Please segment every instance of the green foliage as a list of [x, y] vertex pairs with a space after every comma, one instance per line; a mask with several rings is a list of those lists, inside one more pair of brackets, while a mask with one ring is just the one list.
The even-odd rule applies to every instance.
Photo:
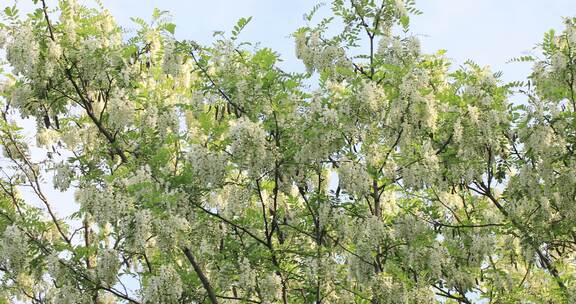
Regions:
[[[229, 33], [216, 31], [212, 45], [177, 40], [169, 12], [155, 9], [149, 22], [139, 17], [132, 18], [137, 30], [125, 33], [98, 1], [93, 9], [68, 0], [51, 9], [36, 0], [34, 13], [22, 17], [16, 5], [2, 12], [2, 53], [6, 54], [0, 100], [0, 301], [63, 303], [371, 303], [472, 303], [480, 298], [493, 303], [573, 303], [575, 267], [573, 257], [576, 122], [574, 89], [575, 19], [566, 19], [564, 32], [548, 31], [541, 46], [543, 55], [520, 56], [509, 61], [535, 64], [529, 79], [502, 83], [502, 75], [471, 60], [454, 69], [444, 50], [425, 55], [417, 38], [409, 35], [410, 18], [421, 13], [412, 0], [332, 0], [331, 5], [317, 4], [304, 17], [305, 26], [295, 31], [296, 54], [308, 71], [290, 74], [279, 67], [282, 58], [278, 52], [239, 39], [252, 17], [240, 18]], [[527, 97], [526, 103], [515, 103], [511, 98], [520, 93]], [[28, 130], [22, 117], [35, 121], [36, 130]], [[68, 216], [60, 215], [60, 205], [72, 209]], [[65, 192], [60, 200], [48, 188]]]
[[241, 18], [240, 18], [234, 27], [232, 31], [232, 35], [231, 40], [236, 40], [239, 35], [241, 32], [248, 24], [252, 19], [252, 17], [244, 18], [245, 17]]

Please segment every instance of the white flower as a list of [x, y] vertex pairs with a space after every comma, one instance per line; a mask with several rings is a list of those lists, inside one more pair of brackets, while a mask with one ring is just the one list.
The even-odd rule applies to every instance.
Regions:
[[162, 112], [158, 115], [157, 121], [156, 128], [159, 132], [159, 137], [163, 138], [170, 133], [177, 133], [179, 130], [179, 119], [176, 111], [168, 109]]
[[371, 111], [376, 111], [380, 109], [384, 104], [386, 100], [386, 95], [383, 89], [374, 82], [372, 81], [364, 81], [362, 85], [360, 93], [360, 97], [363, 102], [368, 105], [368, 109]]
[[115, 191], [109, 186], [101, 190], [98, 189], [93, 186], [85, 186], [77, 189], [75, 196], [76, 201], [81, 204], [81, 208], [92, 215], [97, 223], [102, 226], [106, 225], [108, 223], [114, 223], [119, 219], [124, 216], [133, 200], [124, 193], [120, 191]]
[[115, 95], [110, 98], [109, 103], [109, 111], [108, 109], [109, 116], [109, 120], [110, 124], [116, 128], [123, 128], [132, 124], [135, 112], [135, 109], [132, 101], [125, 97], [123, 93], [119, 93], [119, 95]]
[[251, 199], [252, 194], [250, 188], [241, 186], [231, 185], [226, 185], [221, 192], [221, 201], [220, 206], [226, 216], [232, 217], [241, 215], [250, 207]]
[[400, 15], [406, 15], [408, 14], [403, 0], [395, 0], [395, 5], [397, 10]]
[[114, 19], [108, 10], [104, 10], [102, 14], [101, 19], [99, 23], [104, 32], [108, 34], [109, 33], [113, 32], [116, 28], [116, 23], [115, 25]]
[[338, 176], [340, 181], [340, 185], [350, 193], [356, 194], [360, 197], [368, 192], [372, 184], [371, 178], [364, 168], [359, 164], [355, 163], [351, 161], [342, 161], [338, 170]]
[[266, 131], [258, 124], [244, 118], [241, 118], [235, 122], [230, 131], [230, 137], [232, 140], [230, 151], [233, 156], [238, 162], [243, 169], [247, 169], [254, 174], [260, 174], [263, 169], [266, 168], [269, 157], [267, 149]]
[[57, 141], [59, 137], [59, 133], [55, 130], [51, 129], [44, 129], [44, 128], [38, 132], [36, 136], [36, 142], [39, 147], [49, 148], [49, 147]]
[[436, 124], [438, 112], [436, 108], [437, 101], [436, 103], [436, 101], [432, 95], [428, 95], [422, 99], [423, 106], [421, 116], [422, 114], [422, 120], [426, 127], [427, 127], [434, 131], [436, 128]]
[[0, 260], [5, 262], [13, 270], [11, 271], [20, 272], [25, 267], [28, 250], [27, 237], [25, 234], [18, 226], [14, 224], [6, 228], [0, 240]]
[[435, 174], [437, 170], [439, 165], [438, 164], [439, 160], [435, 150], [432, 145], [432, 141], [426, 140], [428, 141], [425, 141], [422, 147], [422, 153], [423, 163], [429, 171], [428, 175], [429, 174]]
[[254, 270], [251, 266], [248, 259], [244, 257], [243, 257], [241, 261], [239, 263], [239, 267], [238, 271], [239, 275], [239, 280], [238, 282], [240, 286], [247, 288], [254, 286], [256, 274]]
[[13, 70], [13, 74], [22, 74], [27, 76], [31, 76], [34, 70], [39, 57], [39, 48], [38, 43], [34, 35], [32, 27], [28, 22], [14, 29], [12, 40], [6, 47], [6, 57], [14, 69]]
[[479, 113], [478, 108], [472, 105], [468, 105], [468, 114], [470, 117], [472, 123], [474, 124], [478, 124], [479, 122]]
[[186, 219], [176, 215], [172, 215], [167, 219], [157, 219], [154, 226], [155, 226], [158, 237], [158, 242], [161, 247], [166, 250], [173, 248], [182, 244], [187, 240], [187, 236], [185, 232], [189, 229], [190, 225]]
[[192, 167], [192, 170], [194, 174], [199, 180], [203, 186], [210, 187], [218, 185], [222, 183], [226, 172], [226, 156], [223, 154], [210, 151], [209, 149], [197, 144], [192, 144], [188, 153], [188, 158]]
[[22, 113], [24, 117], [28, 116], [30, 114], [28, 109], [25, 107], [28, 105], [29, 101], [33, 96], [33, 92], [29, 85], [23, 84], [13, 88], [11, 98], [11, 105], [19, 109]]
[[551, 56], [551, 60], [552, 70], [557, 73], [560, 73], [566, 68], [568, 61], [566, 57], [562, 52], [559, 51], [555, 53], [555, 54]]
[[5, 30], [2, 28], [0, 28], [0, 49], [4, 48], [4, 46], [6, 42], [7, 38], [7, 34]]
[[164, 49], [163, 60], [162, 65], [164, 73], [175, 76], [179, 74], [179, 72], [182, 67], [182, 58], [175, 49], [175, 42], [172, 40], [167, 40], [164, 44]]
[[177, 303], [183, 291], [183, 286], [180, 277], [176, 271], [169, 266], [162, 266], [159, 271], [159, 273], [151, 278], [143, 291], [143, 304], [169, 303]]
[[146, 248], [147, 240], [150, 238], [152, 229], [151, 228], [151, 224], [153, 219], [152, 214], [149, 210], [143, 209], [145, 210], [138, 210], [134, 215], [133, 225], [129, 231], [132, 238], [130, 244], [133, 249], [137, 251], [143, 250]]
[[[68, 149], [72, 150], [76, 148], [80, 142], [79, 131], [77, 127], [66, 127], [61, 130], [61, 139]], [[42, 143], [38, 143], [39, 145]]]
[[97, 274], [99, 279], [103, 282], [109, 286], [113, 285], [117, 279], [117, 275], [119, 268], [118, 254], [115, 250], [111, 249], [102, 250], [98, 253], [97, 268]]
[[314, 51], [309, 48], [307, 44], [307, 38], [305, 33], [299, 33], [295, 36], [296, 48], [295, 46], [296, 52], [296, 57], [301, 60], [302, 60], [306, 67], [309, 73], [313, 71], [314, 59]]
[[48, 55], [47, 53], [48, 57], [51, 60], [58, 60], [62, 54], [62, 49], [60, 45], [54, 41], [50, 39], [49, 38], [47, 43]]
[[340, 47], [336, 45], [323, 45], [319, 31], [313, 31], [308, 39], [305, 32], [300, 32], [295, 35], [296, 49], [296, 54], [297, 58], [303, 61], [309, 73], [316, 71], [323, 72], [321, 71], [332, 70], [338, 66], [344, 66], [348, 64], [348, 60], [346, 58], [344, 50]]
[[272, 302], [276, 299], [280, 297], [280, 293], [282, 289], [281, 284], [281, 280], [279, 276], [274, 273], [269, 273], [262, 279], [264, 280], [259, 280], [259, 286], [263, 297], [265, 301]]
[[74, 286], [69, 285], [65, 285], [58, 288], [52, 289], [49, 296], [49, 304], [88, 304], [92, 302], [88, 294], [84, 293], [84, 294]]
[[55, 188], [61, 191], [66, 191], [69, 187], [74, 176], [74, 172], [68, 165], [64, 163], [59, 163], [61, 164], [56, 165], [54, 169], [55, 170], [55, 174], [53, 178], [53, 183]]
[[411, 36], [406, 39], [406, 46], [407, 52], [413, 56], [415, 58], [419, 56], [420, 55], [421, 47], [420, 41], [417, 37]]
[[453, 136], [454, 142], [459, 143], [462, 141], [463, 134], [463, 130], [462, 123], [460, 118], [458, 118], [455, 122], [453, 126]]

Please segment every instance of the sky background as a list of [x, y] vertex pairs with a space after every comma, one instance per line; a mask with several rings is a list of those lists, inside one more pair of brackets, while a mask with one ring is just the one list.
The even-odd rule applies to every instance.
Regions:
[[[541, 41], [544, 32], [552, 28], [562, 30], [562, 17], [576, 16], [576, 0], [416, 0], [417, 6], [424, 14], [412, 17], [410, 34], [420, 37], [424, 52], [434, 52], [440, 49], [447, 49], [447, 56], [458, 66], [470, 58], [481, 65], [490, 65], [494, 71], [504, 71], [504, 81], [524, 80], [530, 71], [530, 64], [506, 63], [509, 59], [532, 52], [535, 45]], [[240, 17], [253, 16], [252, 20], [242, 33], [241, 40], [245, 41], [260, 42], [262, 47], [269, 47], [281, 54], [284, 61], [281, 66], [288, 71], [304, 71], [304, 65], [295, 58], [294, 41], [290, 36], [297, 28], [305, 25], [302, 15], [308, 12], [319, 0], [209, 0], [101, 0], [104, 6], [116, 17], [119, 24], [127, 28], [137, 28], [129, 19], [134, 16], [141, 17], [148, 20], [154, 8], [170, 11], [176, 26], [176, 35], [178, 39], [191, 39], [203, 43], [208, 43], [213, 40], [212, 33], [217, 30], [229, 31]], [[44, 188], [61, 215], [68, 215], [78, 207], [70, 203], [72, 199], [72, 190], [62, 195], [48, 186]], [[18, 5], [24, 12], [29, 11], [34, 7], [31, 0], [20, 0]], [[10, 5], [14, 0], [0, 0], [0, 6]], [[49, 6], [54, 7], [56, 0], [46, 0]], [[94, 3], [90, 0], [78, 0], [82, 3]]]
[[[481, 65], [490, 65], [495, 71], [503, 71], [505, 80], [523, 80], [529, 72], [529, 65], [515, 64], [505, 64], [509, 59], [526, 54], [542, 39], [544, 32], [552, 28], [562, 30], [562, 17], [576, 16], [576, 0], [416, 0], [417, 6], [424, 14], [412, 17], [410, 33], [421, 38], [423, 50], [430, 52], [442, 49], [448, 50], [447, 54], [458, 66], [470, 58]], [[252, 20], [240, 36], [244, 41], [261, 42], [262, 47], [269, 47], [281, 53], [284, 60], [283, 66], [292, 71], [303, 71], [304, 67], [295, 57], [293, 40], [289, 35], [305, 23], [302, 16], [316, 4], [322, 2], [329, 4], [331, 0], [134, 0], [101, 0], [104, 6], [111, 11], [121, 25], [127, 28], [136, 28], [129, 18], [136, 16], [148, 20], [154, 8], [170, 11], [176, 26], [176, 36], [180, 39], [190, 39], [208, 44], [212, 39], [212, 33], [217, 30], [229, 31], [239, 18], [253, 16]], [[31, 0], [19, 0], [19, 6], [26, 11], [33, 7]], [[93, 0], [77, 0], [81, 3], [93, 4]], [[47, 0], [49, 6], [54, 6], [56, 0]], [[0, 0], [0, 3], [7, 2], [11, 3], [15, 0]]]
[[[522, 55], [530, 51], [542, 38], [544, 32], [552, 28], [562, 29], [562, 17], [576, 16], [576, 0], [416, 0], [417, 7], [423, 11], [423, 15], [412, 17], [410, 34], [419, 36], [424, 50], [430, 52], [445, 48], [448, 52], [447, 56], [460, 65], [470, 58], [481, 65], [489, 65], [495, 70], [504, 71], [504, 80], [523, 80], [529, 72], [529, 65], [515, 64], [505, 64], [509, 59]], [[270, 47], [283, 55], [284, 65], [295, 71], [303, 70], [303, 65], [295, 59], [293, 39], [288, 35], [305, 24], [302, 16], [320, 1], [312, 0], [213, 0], [209, 1], [195, 0], [102, 0], [104, 4], [118, 20], [120, 24], [130, 26], [129, 16], [149, 17], [154, 7], [170, 11], [177, 26], [175, 35], [179, 38], [192, 39], [201, 42], [209, 42], [213, 31], [220, 30], [229, 31], [240, 17], [253, 16], [252, 20], [240, 36], [247, 41], [260, 41], [264, 47]], [[329, 4], [331, 0], [323, 0]]]

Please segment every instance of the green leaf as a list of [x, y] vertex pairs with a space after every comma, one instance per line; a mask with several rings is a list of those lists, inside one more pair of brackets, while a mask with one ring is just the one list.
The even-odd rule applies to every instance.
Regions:
[[165, 30], [172, 34], [176, 33], [175, 32], [176, 25], [173, 23], [168, 23], [164, 25]]
[[245, 27], [252, 19], [252, 17], [245, 18], [243, 17], [238, 20], [232, 31], [232, 35], [233, 35], [231, 39], [234, 40], [237, 38], [237, 37]]
[[278, 57], [276, 53], [274, 53], [271, 49], [267, 48], [265, 48], [260, 50], [255, 54], [253, 58], [253, 62], [254, 62], [263, 68], [270, 68], [276, 61]]
[[544, 37], [543, 44], [542, 46], [545, 54], [550, 55], [554, 53], [557, 48], [554, 40], [555, 36], [555, 31], [552, 29], [545, 33]]
[[400, 22], [404, 29], [408, 29], [409, 25], [409, 17], [406, 15], [402, 15], [404, 16], [400, 17]]
[[145, 20], [139, 17], [131, 17], [130, 20], [138, 25], [139, 25], [144, 29], [148, 28], [148, 25]]
[[11, 7], [6, 7], [4, 10], [5, 15], [11, 19], [13, 19], [16, 17], [17, 17], [19, 11], [18, 10], [16, 6], [16, 4], [15, 4]]
[[509, 60], [507, 63], [514, 62], [531, 62], [535, 61], [535, 58], [532, 56], [519, 56], [521, 57], [516, 57]]
[[157, 8], [154, 8], [152, 16], [153, 19], [156, 20], [160, 19], [163, 16], [169, 13], [167, 12], [169, 11], [164, 11]]

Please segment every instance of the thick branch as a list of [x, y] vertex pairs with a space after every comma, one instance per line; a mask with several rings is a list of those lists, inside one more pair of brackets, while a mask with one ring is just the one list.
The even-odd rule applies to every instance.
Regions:
[[190, 250], [187, 248], [182, 248], [182, 250], [193, 267], [201, 282], [204, 288], [208, 294], [209, 299], [212, 304], [217, 304], [218, 302], [217, 297], [208, 279], [203, 272], [200, 266], [199, 266]]

